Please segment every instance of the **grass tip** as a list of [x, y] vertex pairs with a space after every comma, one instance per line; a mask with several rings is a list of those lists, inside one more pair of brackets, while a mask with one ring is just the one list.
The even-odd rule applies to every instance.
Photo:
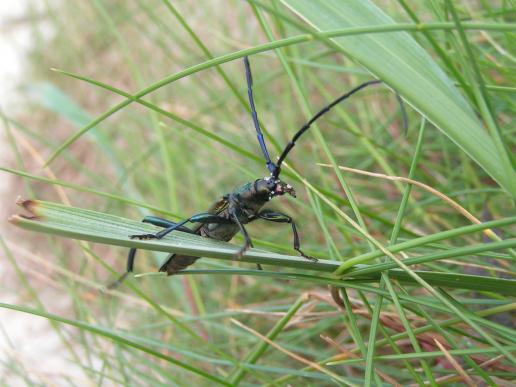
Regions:
[[23, 203], [24, 201], [21, 195], [18, 195], [15, 202], [17, 204], [15, 205], [22, 206], [23, 206]]
[[12, 216], [8, 219], [11, 223], [15, 223], [18, 221], [15, 217], [31, 220], [41, 220], [40, 216], [38, 216], [36, 212], [38, 205], [38, 201], [29, 199], [25, 200], [19, 195], [16, 200], [16, 205], [21, 206], [31, 214], [29, 215], [18, 214]]
[[16, 215], [12, 215], [7, 219], [9, 223], [16, 225], [18, 225], [19, 224], [21, 220], [41, 220], [41, 218], [35, 215], [31, 215], [15, 214]]
[[21, 196], [18, 196], [16, 200], [16, 203], [17, 205], [22, 207], [28, 211], [32, 213], [34, 213], [34, 211], [37, 206], [37, 201], [29, 199], [25, 200], [23, 200]]
[[12, 215], [7, 218], [7, 221], [12, 224], [17, 224], [19, 219], [19, 215]]

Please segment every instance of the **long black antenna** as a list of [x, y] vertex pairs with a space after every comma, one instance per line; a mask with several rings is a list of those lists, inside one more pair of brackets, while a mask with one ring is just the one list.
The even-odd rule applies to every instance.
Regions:
[[251, 71], [249, 62], [248, 57], [244, 57], [244, 61], [246, 76], [248, 90], [248, 94], [252, 116], [256, 132], [257, 132], [257, 138], [259, 143], [266, 162], [266, 166], [272, 175], [278, 169], [276, 165], [271, 161], [266, 145], [260, 126], [254, 102], [253, 91], [253, 83]]
[[281, 165], [284, 160], [293, 147], [296, 145], [296, 142], [303, 133], [308, 130], [313, 123], [332, 108], [339, 103], [351, 96], [355, 93], [364, 88], [368, 86], [381, 83], [381, 80], [373, 80], [364, 83], [356, 87], [350, 91], [336, 99], [317, 113], [295, 134], [290, 142], [286, 146], [281, 154], [279, 158], [275, 169], [272, 173], [273, 178], [277, 179], [281, 171]]

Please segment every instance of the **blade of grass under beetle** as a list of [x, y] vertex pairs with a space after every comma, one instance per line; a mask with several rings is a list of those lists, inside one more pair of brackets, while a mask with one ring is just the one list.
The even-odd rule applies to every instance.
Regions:
[[[509, 193], [516, 197], [516, 172], [511, 165], [507, 153], [499, 151], [493, 140], [483, 128], [471, 108], [446, 75], [431, 57], [407, 32], [390, 32], [379, 34], [368, 34], [353, 36], [331, 38], [343, 51], [359, 62], [373, 74], [394, 89], [411, 105], [443, 132], [474, 160]], [[342, 1], [332, 0], [281, 0], [285, 4], [308, 23], [320, 31], [334, 30], [339, 28], [368, 27], [373, 28], [380, 25], [395, 25], [396, 23], [379, 8], [367, 0]]]
[[[37, 200], [18, 201], [31, 215], [15, 215], [10, 218], [11, 223], [25, 229], [99, 243], [150, 250], [186, 254], [194, 256], [231, 260], [240, 247], [232, 244], [177, 231], [159, 240], [131, 240], [128, 235], [155, 232], [160, 228], [144, 223], [108, 214]], [[417, 271], [416, 273], [432, 285], [455, 288], [482, 290], [506, 294], [516, 295], [516, 281], [488, 277], [459, 274], [439, 273]], [[316, 262], [310, 261], [298, 256], [284, 255], [257, 249], [251, 249], [241, 258], [242, 262], [310, 270], [331, 274], [341, 265], [341, 261], [325, 260], [321, 259]], [[306, 276], [301, 274], [285, 273], [285, 275], [309, 278], [311, 282], [328, 285], [345, 286], [344, 282], [337, 278]], [[388, 271], [391, 277], [409, 285], [420, 286], [401, 269], [392, 269]], [[378, 282], [380, 273], [376, 272], [348, 280], [363, 282]], [[257, 271], [256, 275], [274, 276], [270, 272]]]
[[[18, 204], [28, 211], [30, 215], [14, 215], [9, 219], [11, 223], [28, 230], [53, 234], [75, 239], [86, 240], [97, 243], [128, 247], [135, 247], [139, 249], [186, 254], [194, 256], [233, 260], [240, 247], [232, 244], [177, 231], [161, 239], [142, 240], [130, 239], [128, 235], [157, 232], [160, 228], [136, 220], [132, 220], [109, 214], [37, 200], [19, 200]], [[340, 262], [322, 259], [317, 262], [307, 260], [302, 257], [278, 254], [257, 249], [251, 249], [241, 258], [242, 262], [266, 264], [315, 270], [331, 273], [339, 266]]]

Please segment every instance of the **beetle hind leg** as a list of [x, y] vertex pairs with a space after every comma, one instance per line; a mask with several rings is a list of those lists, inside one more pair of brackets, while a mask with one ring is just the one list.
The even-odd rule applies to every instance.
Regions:
[[[196, 233], [188, 228], [165, 219], [153, 216], [146, 216], [141, 222], [152, 224], [156, 226], [165, 228], [176, 227], [177, 230], [189, 233]], [[117, 280], [106, 286], [106, 288], [110, 290], [116, 288], [126, 279], [129, 274], [133, 272], [134, 268], [134, 263], [137, 251], [137, 248], [130, 248], [127, 259], [127, 265], [126, 272], [120, 276]]]

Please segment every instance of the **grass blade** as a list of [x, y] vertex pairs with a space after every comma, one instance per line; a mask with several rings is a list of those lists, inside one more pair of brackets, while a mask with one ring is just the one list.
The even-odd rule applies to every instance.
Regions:
[[[159, 240], [131, 240], [128, 235], [155, 232], [158, 228], [148, 224], [116, 216], [39, 200], [26, 200], [17, 203], [31, 213], [31, 216], [15, 215], [10, 218], [11, 223], [29, 230], [59, 235], [71, 238], [113, 245], [158, 251], [186, 254], [194, 256], [222, 259], [232, 261], [239, 247], [232, 244], [181, 232], [176, 232]], [[488, 277], [434, 272], [414, 271], [424, 280], [435, 286], [492, 291], [504, 294], [516, 295], [516, 281]], [[326, 260], [310, 261], [298, 256], [284, 255], [257, 249], [250, 249], [240, 261], [245, 262], [316, 271], [326, 273], [332, 273], [342, 264], [338, 261]], [[345, 286], [346, 282], [337, 279], [299, 274], [288, 273], [287, 276], [307, 279], [313, 282], [328, 285]], [[410, 275], [399, 269], [393, 269], [388, 272], [392, 278], [411, 285], [419, 285]], [[360, 282], [378, 282], [381, 274], [377, 271], [365, 277], [361, 276], [354, 280]], [[272, 276], [273, 272], [262, 272], [258, 271], [258, 275]]]

